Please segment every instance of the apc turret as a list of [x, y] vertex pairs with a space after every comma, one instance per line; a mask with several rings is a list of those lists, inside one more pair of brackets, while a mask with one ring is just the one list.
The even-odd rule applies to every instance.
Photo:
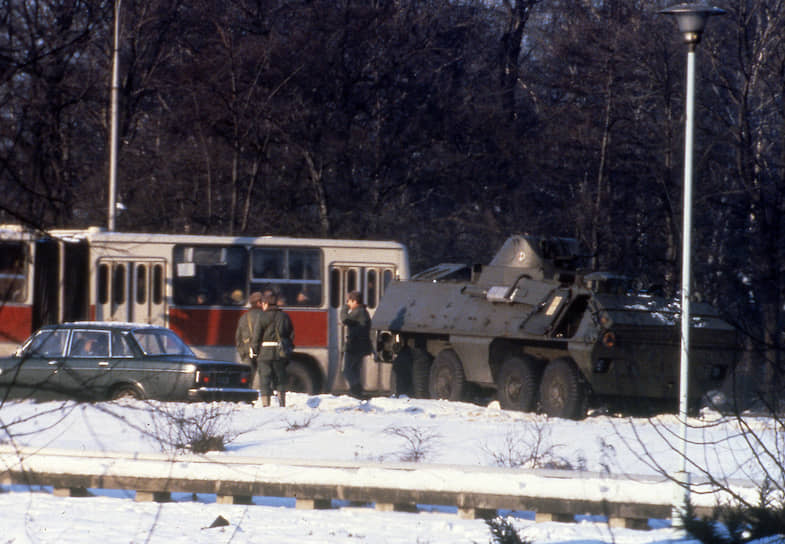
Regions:
[[[577, 419], [584, 417], [590, 404], [625, 409], [643, 406], [675, 410], [678, 405], [680, 354], [679, 302], [634, 291], [626, 278], [603, 272], [587, 273], [577, 240], [562, 238], [541, 238], [523, 235], [510, 237], [487, 266], [443, 263], [414, 276], [411, 280], [389, 284], [371, 322], [377, 335], [381, 364], [393, 363], [399, 391], [423, 397], [463, 400], [476, 393], [494, 394], [504, 408], [526, 411], [540, 410], [549, 415]], [[689, 398], [696, 405], [705, 392], [720, 388], [736, 357], [736, 331], [709, 305], [692, 302], [691, 309], [690, 371]]]

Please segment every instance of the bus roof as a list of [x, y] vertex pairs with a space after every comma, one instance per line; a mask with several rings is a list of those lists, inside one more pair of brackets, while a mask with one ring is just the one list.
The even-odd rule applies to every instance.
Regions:
[[[169, 244], [234, 244], [250, 246], [259, 245], [277, 245], [311, 247], [346, 247], [370, 249], [394, 249], [406, 251], [405, 246], [399, 242], [387, 241], [322, 238], [313, 238], [278, 236], [240, 236], [218, 235], [174, 234], [140, 233], [109, 231], [101, 227], [90, 227], [86, 229], [53, 229], [46, 232], [49, 236], [64, 240], [96, 242], [111, 242]], [[0, 225], [0, 239], [4, 232], [17, 239], [30, 239], [43, 234], [25, 228], [19, 225]]]

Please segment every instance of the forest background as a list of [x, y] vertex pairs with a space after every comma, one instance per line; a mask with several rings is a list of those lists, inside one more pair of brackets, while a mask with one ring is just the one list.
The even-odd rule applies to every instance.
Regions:
[[[633, 276], [672, 295], [679, 292], [686, 48], [672, 18], [657, 12], [675, 2], [652, 0], [120, 0], [119, 76], [118, 231], [394, 239], [409, 246], [414, 271], [442, 261], [486, 262], [510, 233], [575, 236], [589, 248], [595, 267]], [[779, 370], [782, 366], [785, 287], [785, 0], [727, 0], [718, 5], [728, 12], [711, 20], [697, 52], [693, 259], [694, 294], [718, 307], [744, 334], [749, 354]], [[0, 220], [43, 229], [107, 224], [111, 74], [115, 2], [98, 0], [0, 0]]]

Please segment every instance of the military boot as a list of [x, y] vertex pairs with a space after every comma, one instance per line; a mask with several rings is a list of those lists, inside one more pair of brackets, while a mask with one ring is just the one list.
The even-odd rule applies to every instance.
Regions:
[[351, 396], [357, 399], [363, 399], [363, 393], [362, 386], [359, 384], [354, 384], [350, 386], [350, 396]]
[[279, 406], [281, 407], [285, 407], [286, 392], [284, 391], [280, 391], [278, 395], [279, 399]]

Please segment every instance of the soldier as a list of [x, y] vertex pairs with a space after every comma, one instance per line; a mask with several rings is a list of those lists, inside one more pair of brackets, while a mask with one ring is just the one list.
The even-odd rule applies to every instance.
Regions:
[[262, 404], [265, 408], [270, 405], [270, 398], [274, 389], [278, 389], [279, 399], [279, 406], [284, 407], [285, 403], [287, 378], [286, 368], [288, 364], [288, 360], [294, 346], [294, 328], [288, 315], [278, 307], [278, 297], [273, 293], [267, 292], [262, 299], [262, 307], [264, 311], [262, 322], [263, 329], [262, 334], [261, 350], [258, 360], [258, 369]]
[[249, 301], [250, 309], [244, 314], [240, 318], [237, 325], [235, 337], [236, 347], [241, 362], [251, 366], [253, 373], [253, 388], [257, 390], [259, 386], [258, 381], [257, 360], [260, 350], [260, 346], [262, 335], [263, 316], [262, 301], [262, 293], [258, 292], [253, 292], [249, 297]]
[[347, 328], [347, 333], [344, 351], [344, 365], [343, 374], [350, 387], [350, 394], [358, 398], [362, 396], [361, 374], [363, 357], [373, 352], [370, 337], [371, 318], [362, 300], [362, 295], [358, 290], [347, 293], [346, 305], [341, 310], [340, 319]]

